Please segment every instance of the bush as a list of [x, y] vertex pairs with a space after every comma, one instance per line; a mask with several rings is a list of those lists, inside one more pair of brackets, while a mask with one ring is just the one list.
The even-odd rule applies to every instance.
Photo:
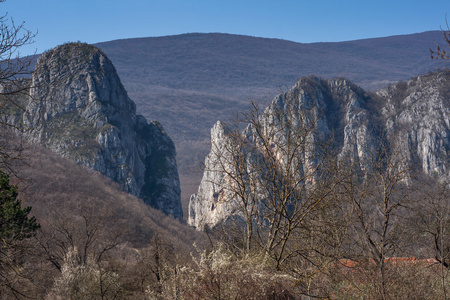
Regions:
[[54, 286], [47, 298], [56, 300], [75, 299], [119, 299], [122, 290], [118, 275], [114, 272], [108, 271], [101, 267], [99, 263], [95, 261], [91, 256], [85, 265], [78, 260], [78, 252], [76, 248], [72, 248], [66, 255], [61, 271], [61, 276], [55, 280]]
[[161, 293], [157, 293], [155, 290], [147, 290], [147, 294], [150, 299], [254, 299], [297, 299], [292, 292], [293, 280], [289, 277], [268, 271], [257, 257], [247, 257], [240, 259], [234, 256], [224, 248], [223, 244], [219, 244], [216, 248], [210, 251], [205, 250], [198, 253], [198, 257], [192, 256], [192, 265], [178, 266], [172, 271], [172, 275], [162, 286]]

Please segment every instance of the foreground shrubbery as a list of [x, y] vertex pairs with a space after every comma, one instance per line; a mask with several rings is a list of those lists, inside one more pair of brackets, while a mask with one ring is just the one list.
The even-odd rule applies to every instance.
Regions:
[[166, 280], [162, 282], [160, 290], [148, 290], [147, 293], [150, 299], [297, 299], [294, 295], [292, 287], [294, 283], [293, 278], [283, 274], [275, 272], [263, 264], [258, 257], [247, 257], [239, 259], [227, 250], [219, 242], [215, 249], [208, 251], [204, 250], [199, 252], [197, 256], [192, 256], [192, 262], [183, 266], [178, 266]]
[[[47, 299], [223, 299], [310, 299], [318, 298], [327, 299], [382, 299], [382, 293], [378, 284], [379, 280], [376, 268], [372, 262], [353, 264], [338, 262], [327, 271], [311, 274], [310, 281], [305, 281], [283, 272], [276, 271], [271, 263], [265, 260], [264, 255], [255, 254], [251, 256], [238, 257], [219, 242], [213, 249], [193, 251], [190, 257], [181, 257], [173, 253], [170, 245], [161, 240], [153, 241], [155, 245], [135, 253], [134, 261], [119, 262], [100, 263], [90, 259], [84, 264], [80, 264], [75, 250], [67, 255], [61, 274], [55, 278], [52, 288], [47, 295]], [[388, 271], [387, 299], [446, 299], [439, 267], [434, 261], [401, 261], [389, 264]], [[448, 289], [450, 282], [447, 275], [444, 283]]]
[[[239, 222], [209, 231], [208, 244], [199, 234], [169, 217], [164, 216], [116, 190], [95, 174], [90, 174], [65, 160], [52, 156], [43, 156], [37, 162], [39, 173], [24, 168], [21, 172], [27, 179], [27, 188], [21, 195], [25, 205], [34, 206], [31, 212], [42, 226], [34, 235], [20, 242], [20, 252], [14, 252], [14, 258], [9, 265], [1, 264], [0, 299], [305, 299], [309, 297], [335, 299], [445, 299], [449, 297], [450, 275], [447, 265], [450, 253], [449, 243], [448, 187], [427, 183], [421, 187], [420, 202], [410, 206], [407, 213], [393, 223], [396, 227], [396, 240], [388, 241], [397, 248], [390, 255], [435, 259], [426, 263], [422, 261], [395, 263], [388, 259], [381, 271], [369, 252], [353, 241], [362, 231], [355, 231], [352, 215], [344, 214], [341, 206], [327, 202], [327, 206], [316, 206], [317, 210], [305, 217], [286, 245], [286, 255], [280, 260], [275, 246], [270, 253], [258, 243], [257, 231], [247, 251], [246, 239]], [[368, 211], [364, 216], [375, 219]], [[63, 172], [72, 167], [70, 175]], [[58, 180], [53, 180], [50, 174], [57, 176]]]
[[[387, 274], [388, 274], [387, 285], [387, 299], [448, 299], [448, 289], [450, 286], [450, 277], [447, 270], [444, 276], [444, 282], [442, 282], [442, 275], [439, 269], [439, 265], [434, 261], [430, 263], [417, 260], [411, 260], [389, 264]], [[360, 266], [351, 268], [344, 268], [335, 275], [335, 283], [333, 287], [332, 298], [337, 299], [382, 299], [382, 292], [379, 287], [379, 280], [376, 268], [375, 269], [373, 263], [367, 263]]]

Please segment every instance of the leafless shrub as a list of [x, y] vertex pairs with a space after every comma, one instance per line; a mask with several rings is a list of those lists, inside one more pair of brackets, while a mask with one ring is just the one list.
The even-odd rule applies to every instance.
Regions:
[[298, 299], [292, 292], [292, 278], [285, 275], [281, 275], [266, 269], [262, 263], [263, 256], [258, 257], [237, 259], [219, 243], [216, 248], [210, 251], [199, 251], [198, 256], [192, 256], [192, 265], [177, 266], [172, 272], [172, 276], [166, 281], [162, 287], [162, 292], [159, 296], [154, 290], [150, 289], [146, 292], [150, 299]]
[[56, 279], [52, 290], [46, 299], [120, 299], [122, 289], [118, 274], [111, 271], [106, 270], [98, 260], [93, 257], [89, 256], [85, 263], [79, 260], [80, 254], [75, 246], [67, 252], [61, 270], [61, 276]]

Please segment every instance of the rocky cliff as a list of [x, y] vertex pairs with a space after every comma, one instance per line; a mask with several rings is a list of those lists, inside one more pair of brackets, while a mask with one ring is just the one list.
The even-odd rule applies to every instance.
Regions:
[[144, 117], [136, 114], [135, 104], [128, 96], [111, 62], [102, 51], [90, 45], [79, 43], [72, 43], [60, 46], [43, 54], [39, 59], [32, 79], [30, 98], [23, 117], [24, 124], [29, 130], [26, 135], [33, 141], [40, 143], [55, 152], [93, 170], [99, 171], [121, 185], [125, 191], [141, 198], [150, 205], [178, 218], [182, 218], [179, 181], [176, 163], [176, 154], [174, 144], [158, 122], [154, 121], [148, 123]]
[[[274, 124], [272, 116], [276, 114], [285, 114], [285, 122], [291, 124], [283, 128], [302, 123], [306, 119], [312, 120], [313, 128], [304, 136], [314, 144], [326, 142], [327, 138], [333, 135], [333, 144], [339, 160], [350, 161], [363, 170], [369, 167], [370, 154], [381, 142], [391, 146], [404, 166], [420, 171], [430, 176], [438, 176], [444, 180], [450, 180], [450, 72], [438, 72], [420, 76], [406, 82], [398, 83], [374, 93], [369, 93], [347, 80], [343, 79], [324, 80], [311, 76], [300, 79], [289, 92], [278, 95], [258, 118], [263, 131], [270, 131]], [[188, 222], [199, 229], [217, 224], [236, 212], [237, 209], [234, 198], [223, 170], [228, 168], [223, 149], [229, 150], [234, 148], [226, 126], [218, 121], [211, 131], [212, 149], [205, 161], [205, 171], [197, 193], [190, 197]], [[248, 144], [256, 144], [255, 149], [259, 147], [250, 124], [241, 135], [247, 137], [242, 150], [249, 149]], [[270, 147], [277, 151], [276, 146], [280, 144], [274, 140], [286, 139], [289, 133], [279, 130], [274, 133]], [[298, 158], [305, 171], [315, 162], [306, 156]], [[243, 164], [249, 165], [248, 160], [252, 151], [248, 151]], [[299, 113], [292, 114], [286, 110], [294, 107]], [[283, 155], [274, 155], [282, 159]]]

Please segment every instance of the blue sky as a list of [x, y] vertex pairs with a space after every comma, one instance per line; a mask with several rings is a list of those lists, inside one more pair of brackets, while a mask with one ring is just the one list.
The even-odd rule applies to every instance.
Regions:
[[446, 12], [450, 14], [450, 1], [432, 0], [419, 1], [409, 0], [373, 0], [369, 1], [365, 0], [236, 0], [7, 0], [0, 4], [0, 11], [13, 18], [16, 23], [24, 21], [27, 29], [38, 32], [33, 45], [22, 49], [22, 54], [30, 54], [36, 49], [40, 53], [65, 42], [76, 41], [91, 43], [127, 38], [158, 36], [195, 32], [218, 32], [284, 39], [304, 43], [341, 41], [421, 32], [431, 30], [438, 30], [445, 25]]

